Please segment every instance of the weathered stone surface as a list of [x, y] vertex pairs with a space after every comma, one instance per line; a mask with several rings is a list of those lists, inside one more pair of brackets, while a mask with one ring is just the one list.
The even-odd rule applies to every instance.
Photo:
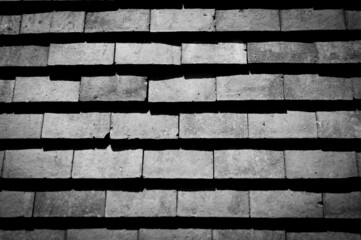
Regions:
[[174, 217], [176, 214], [176, 198], [177, 192], [174, 190], [145, 190], [142, 192], [135, 192], [113, 191], [107, 191], [106, 208], [106, 217]]
[[213, 239], [216, 240], [225, 240], [223, 239], [232, 240], [246, 239], [253, 240], [285, 240], [285, 232], [283, 231], [258, 230], [230, 230], [226, 229], [228, 230], [213, 230]]
[[72, 150], [56, 151], [44, 151], [41, 149], [29, 149], [25, 150], [6, 150], [6, 158], [4, 162], [3, 177], [6, 178], [70, 178], [72, 164], [73, 152]]
[[345, 13], [347, 25], [347, 29], [350, 30], [360, 30], [361, 28], [361, 11], [358, 11], [346, 10]]
[[130, 150], [114, 151], [109, 147], [104, 150], [100, 149], [90, 150], [76, 150], [74, 156], [74, 160], [72, 174], [72, 178], [97, 178], [101, 179], [106, 178], [137, 178], [141, 177], [142, 172], [143, 150], [139, 149], [135, 150]]
[[219, 43], [215, 44], [193, 43], [182, 43], [182, 64], [247, 64], [247, 58], [246, 45], [243, 43]]
[[213, 9], [157, 9], [152, 9], [151, 12], [151, 32], [189, 32], [193, 31], [200, 32], [209, 32], [214, 31], [215, 27], [214, 24], [214, 20], [215, 10]]
[[178, 115], [154, 115], [149, 112], [147, 113], [114, 113], [111, 115], [112, 119], [112, 128], [110, 133], [111, 139], [133, 139], [137, 138], [142, 139], [171, 139], [178, 138]]
[[178, 78], [174, 78], [162, 80], [153, 80], [149, 81], [149, 102], [211, 102], [216, 100], [216, 84], [214, 78], [188, 78], [180, 77]]
[[359, 152], [357, 152], [356, 155], [357, 164], [359, 176], [361, 177], [361, 153]]
[[337, 178], [341, 178], [358, 177], [357, 168], [355, 156], [355, 152], [334, 152], [317, 150], [303, 151], [289, 150], [285, 151], [286, 171], [287, 178], [327, 178], [332, 179]]
[[247, 119], [247, 114], [231, 113], [201, 113], [197, 114], [180, 114], [180, 138], [248, 138]]
[[48, 65], [112, 65], [114, 61], [114, 43], [72, 43], [70, 44], [50, 44], [49, 58]]
[[148, 64], [171, 65], [180, 65], [181, 57], [181, 47], [177, 45], [172, 45], [160, 43], [116, 43], [116, 49], [115, 60], [116, 64]]
[[353, 111], [335, 111], [333, 112], [317, 112], [318, 134], [318, 138], [361, 138], [361, 113]]
[[82, 77], [81, 82], [80, 101], [145, 101], [147, 94], [147, 84], [146, 77], [136, 76], [124, 76], [114, 75], [116, 76], [92, 77]]
[[17, 77], [15, 87], [13, 102], [77, 102], [79, 97], [79, 90], [80, 86], [79, 82], [75, 81], [64, 81], [52, 80], [48, 77]]
[[204, 191], [192, 192], [178, 191], [178, 200], [177, 215], [187, 217], [249, 217], [249, 193], [245, 191], [215, 190], [217, 191]]
[[18, 35], [20, 30], [20, 28], [21, 16], [17, 15], [9, 15], [5, 16], [0, 16], [0, 35]]
[[361, 192], [352, 192], [348, 193], [324, 193], [325, 218], [354, 218], [361, 219]]
[[290, 100], [353, 100], [353, 82], [351, 78], [346, 78], [330, 77], [315, 75], [284, 75], [285, 99]]
[[120, 9], [116, 11], [100, 12], [91, 12], [87, 13], [86, 20], [85, 32], [140, 32], [149, 31], [150, 10], [142, 9]]
[[3, 240], [24, 240], [25, 238], [25, 234], [26, 232], [22, 230], [0, 230], [0, 239]]
[[216, 10], [216, 31], [280, 31], [279, 10], [253, 9], [243, 9], [241, 10]]
[[215, 178], [239, 178], [243, 179], [248, 178], [285, 178], [284, 165], [284, 160], [283, 151], [254, 150], [215, 150], [214, 153], [214, 170]]
[[0, 66], [19, 67], [40, 67], [47, 66], [49, 47], [37, 46], [30, 45], [26, 46], [18, 46], [0, 47], [0, 56], [2, 56], [0, 59]]
[[265, 114], [248, 114], [249, 128], [249, 137], [252, 138], [317, 138], [316, 115], [314, 112], [308, 112], [288, 111], [287, 113]]
[[47, 230], [43, 229], [39, 230], [40, 229], [36, 229], [32, 231], [26, 231], [24, 235], [24, 240], [65, 240], [65, 230]]
[[315, 44], [311, 43], [291, 42], [252, 42], [247, 44], [248, 63], [294, 63], [298, 64], [305, 63], [309, 64], [311, 63], [315, 63], [317, 59], [316, 54], [316, 48]]
[[104, 217], [105, 197], [105, 191], [75, 191], [70, 191], [48, 192], [36, 192], [34, 211], [34, 217]]
[[300, 192], [296, 192], [289, 190], [285, 191], [250, 191], [250, 201], [251, 217], [256, 218], [323, 218], [323, 208], [321, 203], [322, 201], [322, 197], [321, 193]]
[[77, 12], [65, 11], [63, 12], [54, 12], [53, 15], [52, 21], [50, 27], [50, 32], [55, 33], [66, 33], [83, 32], [84, 27], [85, 13], [86, 12]]
[[181, 178], [197, 178], [195, 179], [204, 178], [209, 179], [213, 178], [213, 151], [205, 151], [183, 150], [168, 150], [150, 151], [146, 150], [144, 153], [144, 157], [143, 176], [146, 178], [172, 178], [176, 179]]
[[217, 100], [223, 100], [227, 101], [236, 100], [281, 100], [284, 98], [283, 93], [283, 83], [281, 75], [260, 74], [256, 74], [254, 75], [238, 75], [217, 77]]
[[171, 230], [165, 229], [140, 229], [139, 232], [139, 240], [167, 240], [171, 239], [182, 240], [190, 240], [188, 239], [197, 240], [211, 240], [212, 238], [212, 230], [202, 229], [169, 229]]
[[287, 232], [287, 240], [360, 240], [361, 238], [361, 234], [342, 232]]
[[330, 64], [353, 63], [361, 63], [361, 41], [356, 41], [338, 42], [318, 42], [316, 43], [318, 54], [318, 63], [326, 64]]
[[28, 192], [5, 191], [1, 191], [0, 194], [0, 217], [4, 218], [7, 217], [30, 217], [32, 216], [34, 197], [34, 193]]
[[357, 99], [361, 99], [361, 78], [353, 78], [354, 88], [354, 98]]
[[21, 27], [21, 33], [24, 34], [29, 34], [46, 33], [50, 31], [50, 27], [52, 18], [53, 16], [53, 12], [49, 12], [50, 13], [25, 14], [22, 16]]
[[282, 31], [297, 31], [320, 30], [344, 30], [345, 26], [344, 15], [343, 10], [325, 9], [320, 10], [308, 9], [290, 9], [288, 10], [281, 10], [281, 21], [282, 25], [281, 27]]
[[138, 235], [138, 231], [134, 230], [118, 230], [98, 229], [71, 229], [67, 231], [67, 240], [98, 240], [102, 239], [113, 240], [120, 240], [118, 239], [127, 240], [137, 240]]
[[21, 139], [25, 138], [32, 139], [39, 139], [41, 135], [41, 130], [43, 119], [43, 114], [0, 114], [0, 139]]
[[0, 172], [0, 176], [3, 176], [1, 174], [3, 171], [2, 172], [3, 166], [3, 162], [5, 158], [5, 151], [0, 151]]
[[14, 80], [0, 80], [0, 102], [10, 103], [12, 101], [14, 88], [15, 82]]
[[110, 129], [110, 113], [97, 113], [93, 112], [91, 113], [63, 114], [45, 113], [44, 117], [44, 121], [42, 134], [42, 138], [70, 138], [74, 139], [89, 138], [103, 138], [109, 133]]

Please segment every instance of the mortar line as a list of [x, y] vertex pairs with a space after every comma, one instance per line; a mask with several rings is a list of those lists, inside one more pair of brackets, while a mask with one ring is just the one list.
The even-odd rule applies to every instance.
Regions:
[[35, 209], [35, 205], [37, 192], [35, 191], [34, 190], [33, 203], [32, 212], [31, 216], [34, 217]]
[[357, 163], [359, 163], [358, 159], [358, 155], [356, 151], [355, 152], [356, 165], [356, 169], [357, 173], [356, 171], [356, 176], [360, 176], [361, 175], [360, 172], [361, 174], [360, 169], [361, 166]]
[[6, 155], [6, 151], [8, 150], [4, 150], [4, 155], [3, 156], [2, 163], [0, 171], [0, 176], [3, 177], [4, 171], [5, 161]]
[[141, 170], [141, 174], [140, 178], [144, 178], [144, 166], [145, 152], [144, 147], [142, 150], [142, 161]]
[[103, 215], [105, 219], [106, 215], [106, 211], [107, 203], [106, 205], [107, 199], [107, 190], [103, 191], [105, 192], [104, 195], [105, 193], [104, 204], [104, 215]]
[[84, 11], [84, 21], [82, 33], [85, 33], [86, 25], [86, 17], [88, 13], [87, 11]]
[[283, 10], [279, 9], [278, 11], [279, 21], [280, 29], [280, 33], [282, 30], [282, 15], [281, 11]]
[[281, 151], [283, 152], [283, 156], [284, 168], [284, 175], [285, 177], [283, 178], [287, 179], [287, 172], [286, 163], [286, 159], [285, 150]]
[[248, 200], [249, 214], [249, 218], [251, 218], [251, 192], [252, 191], [248, 190]]
[[344, 9], [342, 9], [343, 13], [343, 16], [345, 25], [345, 29], [348, 30], [349, 30], [348, 27], [348, 19], [346, 15], [346, 10]]
[[14, 101], [15, 91], [17, 81], [16, 80], [16, 76], [14, 80], [13, 79], [14, 83], [11, 99], [11, 103], [15, 102]]
[[[45, 111], [42, 115], [41, 132], [40, 130], [40, 139], [42, 139], [42, 137], [44, 130], [45, 116]], [[43, 149], [44, 151], [44, 148]]]
[[73, 148], [72, 157], [72, 161], [70, 175], [71, 180], [73, 177], [74, 164], [75, 156], [75, 151]]

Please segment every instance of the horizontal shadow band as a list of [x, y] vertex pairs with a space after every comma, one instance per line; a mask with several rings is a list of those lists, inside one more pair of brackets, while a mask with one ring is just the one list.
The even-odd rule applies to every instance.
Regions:
[[322, 76], [347, 77], [361, 77], [359, 69], [361, 64], [308, 64], [286, 63], [251, 63], [249, 64], [188, 64], [178, 65], [134, 64], [96, 65], [44, 66], [24, 67], [18, 66], [0, 67], [0, 77], [3, 79], [14, 79], [18, 76], [50, 76], [50, 80], [74, 80], [79, 81], [83, 75], [91, 77], [98, 76], [130, 75], [145, 76], [155, 80], [168, 79], [183, 76], [190, 78], [210, 78], [220, 76], [259, 74], [318, 74]]
[[361, 178], [335, 179], [150, 179], [146, 178], [122, 179], [8, 179], [0, 178], [0, 190], [25, 191], [39, 192], [48, 191], [63, 191], [76, 190], [80, 191], [91, 190], [108, 191], [106, 190], [139, 192], [145, 189], [179, 190], [181, 191], [203, 191], [226, 190], [251, 191], [264, 191], [287, 190], [298, 191], [317, 192], [322, 193], [327, 192], [342, 193], [356, 191], [361, 191]]
[[0, 229], [8, 230], [25, 229], [29, 230], [36, 229], [82, 229], [97, 228], [120, 229], [134, 229], [136, 230], [141, 228], [158, 229], [196, 228], [205, 229], [245, 229], [268, 230], [279, 230], [297, 232], [317, 232], [334, 231], [359, 233], [361, 232], [359, 227], [361, 222], [359, 219], [296, 219], [292, 218], [278, 219], [240, 218], [205, 218], [198, 217], [194, 218], [188, 217], [169, 217], [147, 218], [138, 217], [128, 218], [82, 218], [66, 217], [64, 218], [4, 218], [0, 219]]
[[243, 2], [241, 3], [237, 1], [220, 1], [198, 2], [189, 0], [159, 1], [144, 2], [134, 1], [122, 1], [118, 0], [114, 1], [91, 1], [87, 0], [85, 1], [53, 2], [28, 2], [24, 1], [4, 2], [1, 3], [0, 14], [10, 14], [29, 13], [51, 11], [114, 11], [120, 8], [157, 9], [169, 8], [182, 9], [182, 7], [187, 8], [206, 8], [229, 9], [259, 8], [272, 9], [304, 8], [333, 8], [360, 9], [360, 6], [354, 1], [332, 3], [330, 2], [324, 3], [312, 1], [303, 1], [299, 2], [295, 1], [290, 1], [281, 3], [273, 2]]
[[263, 114], [274, 113], [287, 113], [287, 111], [304, 111], [308, 112], [327, 111], [350, 111], [361, 110], [361, 100], [271, 100], [241, 100], [239, 101], [226, 101], [204, 102], [170, 102], [124, 101], [102, 102], [98, 101], [70, 102], [28, 102], [0, 103], [0, 113], [65, 113], [95, 112], [114, 113], [145, 113], [149, 112], [153, 115], [159, 115], [163, 114], [176, 115], [183, 113], [255, 113]]
[[188, 43], [206, 43], [229, 42], [256, 42], [279, 41], [302, 42], [335, 41], [348, 41], [361, 39], [361, 31], [357, 30], [338, 30], [318, 31], [315, 30], [311, 31], [292, 31], [288, 32], [272, 31], [249, 31], [209, 32], [100, 32], [68, 33], [42, 33], [32, 34], [6, 35], [0, 36], [2, 45], [48, 45], [52, 43], [67, 43], [86, 42], [90, 43], [95, 42], [107, 43], [124, 42], [135, 42], [139, 43], [160, 42], [175, 44]]
[[194, 150], [205, 150], [205, 151], [234, 149], [253, 149], [282, 151], [285, 150], [313, 150], [336, 151], [352, 151], [361, 152], [361, 139], [164, 139], [160, 140], [142, 139], [120, 139], [118, 140], [110, 139], [109, 134], [103, 139], [6, 139], [0, 140], [0, 150], [33, 149], [37, 149], [42, 148], [46, 151], [57, 150], [75, 150], [98, 149], [104, 149], [111, 145], [112, 151], [118, 151], [130, 149], [159, 150], [179, 149]]

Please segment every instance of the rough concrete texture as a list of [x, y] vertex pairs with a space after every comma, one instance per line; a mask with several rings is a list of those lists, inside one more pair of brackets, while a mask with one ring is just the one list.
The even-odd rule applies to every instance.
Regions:
[[72, 165], [73, 154], [73, 150], [51, 151], [45, 151], [41, 149], [29, 149], [25, 150], [6, 150], [6, 158], [4, 162], [4, 167], [2, 177], [7, 178], [70, 178]]
[[283, 231], [258, 230], [250, 230], [246, 229], [242, 230], [236, 230], [226, 229], [224, 230], [213, 230], [213, 239], [216, 240], [225, 240], [223, 239], [232, 240], [246, 239], [253, 240], [285, 240], [285, 232]]
[[2, 178], [2, 174], [3, 170], [2, 171], [3, 167], [3, 163], [5, 158], [5, 151], [0, 151], [0, 175]]
[[353, 100], [353, 82], [351, 78], [346, 78], [332, 77], [304, 74], [306, 75], [284, 75], [285, 99], [288, 100]]
[[115, 60], [116, 64], [147, 64], [170, 65], [180, 65], [181, 57], [181, 47], [178, 45], [173, 45], [161, 43], [116, 43], [116, 51]]
[[311, 43], [293, 42], [251, 42], [247, 44], [248, 63], [293, 63], [297, 64], [310, 63], [315, 63], [317, 59], [316, 54], [316, 49], [315, 44]]
[[71, 229], [67, 231], [67, 240], [98, 240], [102, 239], [113, 240], [120, 240], [118, 239], [127, 240], [137, 240], [138, 238], [138, 231], [136, 230], [123, 230], [103, 229]]
[[317, 116], [318, 136], [320, 138], [361, 138], [361, 113], [353, 111], [334, 111], [332, 112], [317, 112]]
[[285, 177], [284, 166], [284, 160], [283, 151], [254, 150], [216, 150], [214, 153], [214, 170], [215, 178], [234, 178], [247, 179], [258, 178], [262, 179], [269, 178], [276, 178], [281, 179]]
[[0, 59], [0, 66], [15, 67], [40, 67], [47, 66], [49, 47], [37, 46], [30, 45], [26, 46], [18, 46], [0, 47], [0, 56], [3, 56]]
[[250, 201], [251, 217], [256, 218], [323, 218], [322, 193], [298, 192], [289, 190], [285, 191], [275, 191], [272, 190], [268, 191], [250, 191]]
[[114, 61], [114, 43], [72, 43], [70, 44], [50, 44], [50, 48], [49, 55], [48, 65], [112, 65]]
[[100, 12], [88, 12], [86, 18], [85, 32], [144, 32], [149, 31], [150, 10], [144, 9], [120, 9], [116, 11]]
[[356, 177], [358, 176], [355, 156], [355, 152], [336, 152], [316, 150], [303, 151], [291, 150], [285, 151], [286, 174], [287, 178], [293, 179], [294, 178], [327, 178], [331, 179]]
[[181, 178], [209, 179], [213, 178], [213, 151], [204, 151], [184, 150], [172, 150], [152, 151], [144, 150], [144, 159], [143, 174], [144, 178], [162, 178], [183, 179]]
[[229, 43], [222, 42], [214, 44], [194, 43], [182, 43], [182, 64], [247, 64], [247, 58], [246, 45], [243, 43]]
[[85, 12], [79, 12], [65, 11], [63, 12], [54, 12], [53, 15], [50, 27], [50, 32], [55, 33], [78, 33], [83, 32], [84, 26]]
[[41, 134], [41, 130], [43, 119], [43, 114], [0, 114], [0, 139], [39, 139]]
[[249, 128], [249, 137], [252, 138], [317, 138], [316, 115], [314, 112], [309, 112], [289, 111], [286, 113], [264, 114], [248, 114]]
[[352, 192], [348, 193], [324, 193], [325, 218], [350, 218], [361, 219], [361, 192]]
[[200, 113], [196, 114], [180, 114], [180, 138], [248, 138], [247, 119], [247, 114], [231, 113]]
[[347, 29], [350, 30], [360, 30], [361, 28], [361, 11], [358, 11], [346, 10], [345, 13], [347, 25]]
[[142, 172], [143, 150], [139, 149], [133, 150], [129, 150], [113, 151], [109, 146], [107, 149], [83, 150], [76, 150], [74, 156], [74, 160], [72, 172], [72, 178], [96, 178], [100, 179], [115, 178], [137, 178], [141, 177]]
[[6, 16], [0, 16], [0, 35], [18, 35], [20, 30], [20, 28], [21, 16], [17, 15], [10, 15]]
[[361, 152], [357, 152], [359, 153], [356, 153], [357, 162], [358, 174], [361, 178]]
[[36, 193], [34, 209], [34, 217], [104, 217], [105, 199], [105, 191], [71, 191], [45, 192], [38, 192]]
[[211, 102], [216, 100], [216, 84], [214, 78], [190, 78], [178, 77], [162, 80], [153, 80], [149, 81], [149, 102]]
[[279, 10], [253, 9], [243, 9], [241, 10], [216, 10], [216, 31], [280, 31]]
[[284, 98], [283, 93], [283, 83], [281, 75], [260, 74], [253, 75], [241, 75], [223, 76], [217, 77], [217, 100], [223, 101], [228, 101], [255, 100], [281, 100]]
[[80, 83], [76, 81], [50, 80], [50, 77], [17, 77], [15, 87], [13, 102], [77, 102], [79, 98], [79, 93]]
[[145, 190], [142, 192], [135, 192], [113, 191], [107, 191], [106, 208], [106, 217], [174, 217], [176, 214], [176, 198], [177, 192], [174, 190]]
[[75, 139], [90, 138], [103, 138], [109, 133], [110, 129], [110, 113], [99, 113], [93, 112], [91, 113], [62, 114], [45, 113], [44, 117], [44, 121], [42, 134], [42, 138], [56, 138], [60, 139], [65, 138]]
[[188, 239], [197, 240], [211, 240], [212, 238], [212, 230], [202, 229], [140, 229], [139, 232], [139, 240], [167, 240], [171, 239], [178, 240], [190, 240]]
[[111, 139], [171, 139], [178, 138], [178, 115], [162, 115], [152, 114], [149, 112], [147, 113], [114, 113], [111, 115], [112, 119], [111, 121], [112, 125], [110, 135]]
[[287, 235], [287, 240], [359, 240], [361, 239], [361, 235], [360, 234], [344, 232], [288, 232]]
[[18, 230], [0, 230], [0, 239], [3, 240], [24, 240], [26, 235], [26, 231]]
[[178, 191], [178, 200], [177, 215], [183, 217], [249, 217], [249, 193], [246, 191], [217, 190], [215, 191], [198, 191], [194, 192]]
[[150, 31], [153, 32], [210, 32], [215, 30], [214, 22], [215, 10], [213, 9], [156, 9], [152, 9], [151, 12], [151, 27]]
[[47, 33], [50, 31], [51, 21], [53, 16], [53, 12], [49, 12], [50, 13], [25, 14], [22, 16], [21, 27], [21, 33], [24, 34], [30, 34]]
[[318, 63], [325, 64], [334, 64], [349, 63], [347, 64], [356, 63], [361, 63], [361, 41], [349, 41], [339, 42], [336, 41], [332, 42], [318, 42], [316, 43], [318, 54]]
[[357, 99], [361, 99], [361, 78], [357, 77], [358, 78], [353, 78], [354, 88], [354, 98]]
[[32, 216], [34, 197], [34, 193], [26, 192], [8, 191], [4, 191], [4, 190], [0, 192], [0, 217], [4, 218], [11, 217], [30, 217]]
[[8, 103], [12, 102], [14, 88], [15, 82], [14, 80], [0, 80], [0, 102], [3, 102]]
[[34, 229], [36, 230], [26, 231], [24, 234], [24, 238], [17, 238], [17, 240], [65, 240], [65, 230], [57, 230], [39, 229]]
[[345, 25], [344, 14], [343, 10], [327, 9], [316, 10], [312, 9], [291, 9], [287, 10], [281, 10], [281, 20], [282, 26], [281, 27], [282, 31], [298, 31], [321, 30], [343, 30], [346, 28]]
[[116, 76], [92, 77], [82, 77], [81, 82], [80, 97], [80, 101], [109, 101], [113, 102], [118, 101], [145, 101], [147, 94], [147, 84], [146, 77], [136, 76], [125, 76], [114, 75]]

